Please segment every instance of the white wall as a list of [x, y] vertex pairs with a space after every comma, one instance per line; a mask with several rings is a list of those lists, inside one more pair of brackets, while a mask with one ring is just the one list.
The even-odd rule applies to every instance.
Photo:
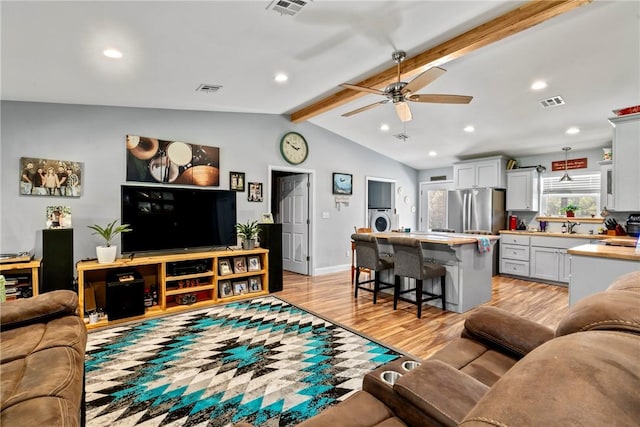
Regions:
[[[354, 226], [366, 226], [365, 175], [395, 179], [410, 194], [417, 194], [417, 171], [309, 123], [295, 124], [277, 115], [168, 110], [17, 102], [3, 101], [1, 108], [0, 175], [0, 252], [9, 253], [30, 250], [38, 247], [39, 231], [45, 226], [45, 208], [50, 205], [71, 205], [74, 233], [74, 258], [95, 257], [95, 246], [99, 242], [86, 226], [95, 223], [103, 224], [120, 217], [120, 185], [125, 183], [125, 135], [132, 134], [220, 147], [220, 189], [229, 189], [229, 171], [245, 171], [247, 181], [262, 182], [267, 195], [268, 166], [290, 166], [280, 157], [279, 140], [285, 132], [292, 130], [302, 133], [310, 145], [310, 155], [301, 168], [315, 170], [316, 194], [313, 230], [316, 248], [312, 264], [317, 274], [347, 268], [350, 264], [350, 236]], [[79, 198], [19, 195], [20, 156], [83, 162], [83, 195]], [[354, 185], [349, 204], [337, 208], [332, 193], [332, 172], [352, 173]], [[262, 203], [247, 202], [245, 193], [238, 193], [238, 222], [260, 218], [260, 213], [269, 211], [267, 196]], [[405, 203], [396, 203], [401, 223], [415, 228], [416, 216]], [[321, 212], [330, 212], [329, 219], [323, 219]]]

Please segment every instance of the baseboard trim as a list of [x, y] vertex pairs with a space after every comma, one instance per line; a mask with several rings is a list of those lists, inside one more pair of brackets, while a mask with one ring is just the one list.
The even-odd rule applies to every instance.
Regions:
[[314, 271], [314, 276], [316, 276], [328, 274], [345, 271], [349, 271], [351, 269], [351, 265], [349, 264], [345, 264], [347, 265], [340, 265], [321, 268], [316, 268]]

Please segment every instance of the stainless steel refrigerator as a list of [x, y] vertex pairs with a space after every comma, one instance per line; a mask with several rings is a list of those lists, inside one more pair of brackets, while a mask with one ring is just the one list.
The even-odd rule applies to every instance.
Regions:
[[448, 228], [453, 230], [458, 233], [470, 231], [491, 231], [493, 235], [506, 228], [505, 189], [499, 189], [483, 188], [481, 189], [470, 189], [449, 191], [447, 195]]

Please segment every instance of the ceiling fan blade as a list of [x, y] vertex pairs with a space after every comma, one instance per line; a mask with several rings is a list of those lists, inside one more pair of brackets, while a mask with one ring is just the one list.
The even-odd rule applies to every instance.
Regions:
[[371, 93], [379, 95], [386, 95], [385, 92], [381, 91], [377, 89], [360, 86], [348, 84], [345, 83], [340, 85], [341, 87], [357, 91]]
[[380, 101], [357, 109], [343, 114], [342, 113], [342, 117], [349, 117], [351, 116], [359, 113], [376, 107], [380, 105], [388, 103], [389, 101], [387, 98], [386, 100]]
[[403, 93], [414, 93], [428, 84], [432, 82], [442, 75], [447, 71], [443, 69], [438, 67], [433, 67], [428, 70], [420, 74], [410, 82], [403, 88]]
[[396, 112], [401, 121], [404, 122], [411, 121], [412, 119], [412, 114], [410, 110], [409, 105], [405, 102], [398, 102], [394, 104], [395, 106]]
[[460, 104], [466, 104], [470, 103], [473, 98], [472, 96], [453, 95], [437, 94], [415, 94], [407, 97], [409, 101], [417, 102], [430, 103]]

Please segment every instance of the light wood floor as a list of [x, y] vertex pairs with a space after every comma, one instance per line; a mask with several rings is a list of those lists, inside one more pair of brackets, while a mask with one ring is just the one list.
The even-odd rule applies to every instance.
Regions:
[[[296, 274], [284, 271], [283, 290], [274, 294], [294, 304], [361, 333], [419, 358], [426, 358], [454, 338], [460, 335], [464, 320], [471, 311], [461, 314], [445, 311], [425, 305], [420, 320], [416, 316], [416, 306], [402, 301], [398, 303], [398, 310], [394, 311], [392, 296], [379, 296], [376, 306], [372, 302], [372, 292], [359, 292], [358, 299], [354, 298], [349, 271], [313, 277]], [[555, 328], [568, 309], [568, 288], [543, 284], [500, 276], [494, 276], [492, 286], [492, 300], [485, 305], [496, 306], [550, 327]]]

